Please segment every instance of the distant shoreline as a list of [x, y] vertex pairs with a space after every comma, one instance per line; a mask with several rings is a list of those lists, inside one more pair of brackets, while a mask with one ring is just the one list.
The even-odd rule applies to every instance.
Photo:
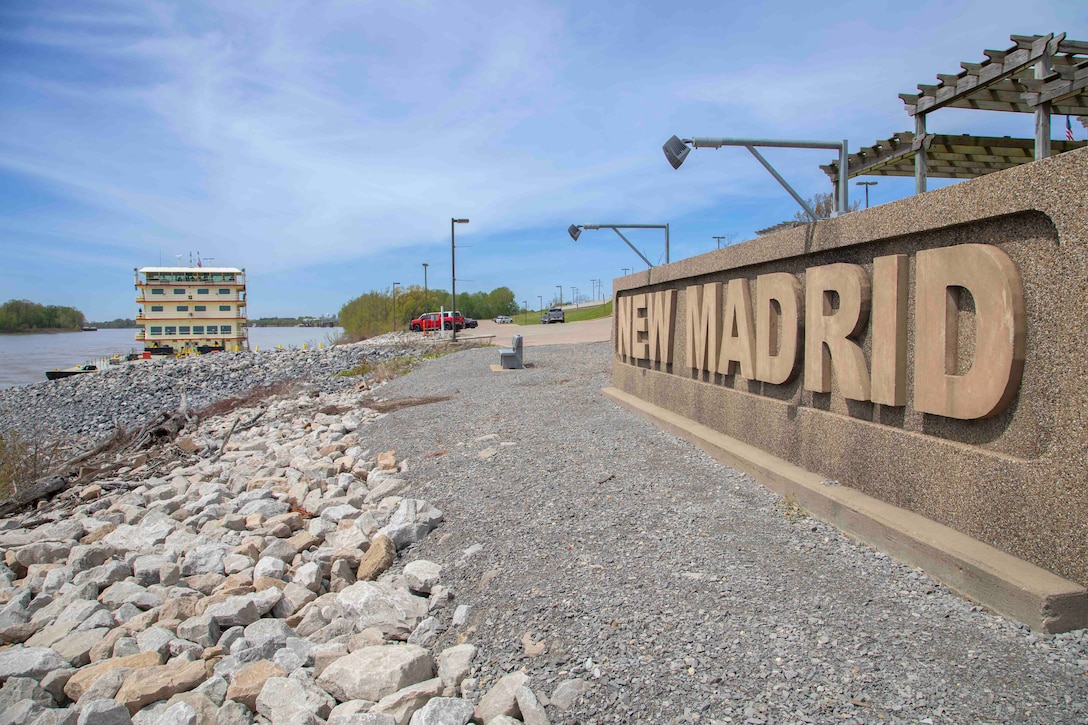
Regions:
[[82, 332], [82, 329], [60, 328], [43, 328], [39, 329], [19, 331], [0, 331], [0, 334], [7, 335], [49, 334], [73, 333]]

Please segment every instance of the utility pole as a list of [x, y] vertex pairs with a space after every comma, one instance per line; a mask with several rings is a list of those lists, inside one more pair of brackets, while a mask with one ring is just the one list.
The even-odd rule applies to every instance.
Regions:
[[728, 238], [725, 236], [714, 236], [711, 238], [714, 238], [717, 242], [717, 249], [721, 249], [721, 241]]
[[425, 262], [422, 264], [424, 273], [425, 289], [424, 312], [429, 311], [429, 298], [427, 276], [428, 268], [429, 264]]
[[628, 272], [629, 272], [630, 268], [622, 268], [622, 269], [624, 276], [627, 276]]
[[562, 289], [563, 291], [562, 285], [556, 285], [556, 286], [559, 291], [559, 303], [558, 301], [559, 306], [563, 306], [563, 302]]
[[540, 307], [541, 312], [544, 308], [543, 309], [542, 295], [538, 295], [538, 299]]

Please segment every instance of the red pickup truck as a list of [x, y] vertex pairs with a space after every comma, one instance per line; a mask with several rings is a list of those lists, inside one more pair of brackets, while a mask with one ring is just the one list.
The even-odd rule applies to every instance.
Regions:
[[435, 312], [426, 313], [411, 321], [410, 328], [413, 331], [431, 331], [440, 329], [453, 330], [455, 325], [457, 330], [465, 329], [465, 319], [460, 312], [455, 313], [445, 312], [443, 313]]

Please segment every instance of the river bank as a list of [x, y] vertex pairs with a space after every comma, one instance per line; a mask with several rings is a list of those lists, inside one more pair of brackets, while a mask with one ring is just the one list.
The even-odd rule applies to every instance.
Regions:
[[[175, 501], [184, 514], [166, 516], [178, 537], [158, 555], [156, 575], [185, 566], [192, 536], [223, 536], [234, 527], [261, 532], [268, 521], [245, 522], [241, 507], [300, 499], [313, 519], [329, 520], [320, 506], [337, 507], [373, 482], [336, 482], [337, 449], [320, 450], [339, 429], [357, 436], [356, 464], [376, 465], [373, 454], [392, 450], [408, 487], [394, 495], [420, 500], [443, 512], [436, 532], [404, 548], [385, 583], [396, 588], [413, 560], [441, 566], [441, 583], [455, 598], [429, 613], [437, 622], [419, 635], [433, 654], [467, 643], [476, 649], [457, 697], [475, 705], [510, 674], [527, 684], [552, 723], [659, 722], [1083, 722], [1088, 714], [1088, 638], [1083, 631], [1042, 636], [984, 611], [926, 576], [848, 538], [692, 446], [616, 406], [599, 393], [610, 381], [611, 356], [607, 342], [527, 348], [528, 369], [493, 373], [495, 348], [472, 349], [425, 361], [361, 399], [357, 379], [335, 377], [336, 370], [381, 354], [376, 339], [339, 351], [263, 353], [244, 361], [225, 356], [174, 361], [140, 382], [140, 396], [199, 391], [203, 401], [295, 369], [301, 388], [271, 403], [258, 425], [224, 441], [234, 419], [247, 427], [258, 411], [249, 408], [208, 420], [191, 446], [202, 459], [153, 475], [136, 467], [122, 476], [134, 497], [108, 499], [91, 517], [137, 527], [150, 510]], [[324, 655], [311, 661], [312, 647], [275, 644], [245, 655], [300, 670], [290, 687], [315, 695], [313, 714], [321, 715], [330, 704], [310, 686], [315, 681], [342, 705], [344, 696], [319, 671], [368, 643], [348, 603], [331, 590], [334, 558], [312, 542], [309, 557], [264, 564], [285, 582], [313, 581], [316, 560], [325, 594], [304, 628], [301, 619], [244, 628], [241, 652], [261, 647], [262, 632], [309, 639], [320, 617]], [[110, 641], [113, 656], [158, 647], [179, 670], [196, 653], [187, 637], [211, 637], [191, 622], [179, 632], [176, 611], [168, 610], [163, 621], [172, 634], [135, 632]], [[62, 415], [88, 424], [117, 413], [108, 396], [82, 390], [80, 381], [66, 388], [92, 410], [68, 410]], [[44, 385], [20, 389], [25, 407], [56, 404]], [[130, 587], [128, 596], [148, 609], [132, 621], [150, 631], [155, 600]], [[233, 684], [235, 658], [202, 693]], [[228, 586], [257, 588], [247, 565]], [[420, 336], [387, 337], [392, 348], [418, 346]], [[354, 563], [336, 569], [345, 588]], [[387, 413], [373, 416], [364, 409], [379, 403]], [[207, 657], [239, 655], [231, 646]], [[192, 582], [223, 586], [226, 578]], [[217, 607], [228, 597], [211, 594]]]
[[[142, 345], [134, 340], [136, 330], [129, 328], [100, 329], [98, 331], [75, 334], [53, 333], [0, 335], [0, 389], [36, 383], [45, 380], [45, 371], [90, 363], [105, 367], [108, 357], [142, 351]], [[327, 346], [342, 333], [342, 328], [250, 328], [249, 333], [251, 349], [293, 348]]]

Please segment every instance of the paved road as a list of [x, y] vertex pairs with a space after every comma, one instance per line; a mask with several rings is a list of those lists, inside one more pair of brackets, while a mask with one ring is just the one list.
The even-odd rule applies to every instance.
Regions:
[[497, 324], [489, 320], [480, 320], [478, 328], [459, 334], [459, 339], [477, 336], [494, 335], [496, 344], [509, 345], [512, 337], [517, 334], [522, 335], [524, 347], [561, 344], [596, 342], [606, 341], [610, 339], [612, 316], [589, 321], [541, 325]]

